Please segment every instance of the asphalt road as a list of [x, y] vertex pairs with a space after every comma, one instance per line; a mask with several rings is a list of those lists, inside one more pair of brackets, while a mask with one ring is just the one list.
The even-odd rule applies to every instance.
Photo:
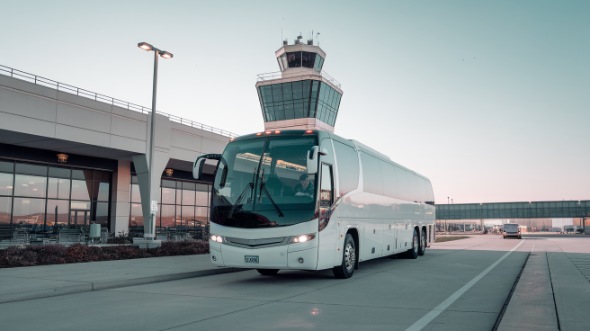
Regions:
[[261, 276], [255, 271], [248, 271], [193, 278], [174, 281], [0, 304], [0, 330], [280, 330], [493, 330], [499, 325], [519, 276], [531, 252], [559, 250], [588, 254], [588, 238], [544, 238], [540, 237], [504, 240], [501, 236], [487, 235], [432, 245], [425, 255], [415, 260], [385, 258], [362, 263], [351, 279], [343, 280], [335, 279], [331, 272], [282, 271], [276, 276]]

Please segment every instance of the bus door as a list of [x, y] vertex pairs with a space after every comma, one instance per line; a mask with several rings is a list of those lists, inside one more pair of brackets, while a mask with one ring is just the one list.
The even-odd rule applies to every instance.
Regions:
[[321, 171], [320, 190], [319, 203], [319, 230], [321, 231], [328, 223], [330, 219], [332, 210], [333, 198], [333, 183], [332, 166], [324, 163], [322, 163]]

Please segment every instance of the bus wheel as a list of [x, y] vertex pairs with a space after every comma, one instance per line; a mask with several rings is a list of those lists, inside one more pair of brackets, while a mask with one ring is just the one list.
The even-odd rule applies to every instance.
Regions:
[[426, 251], [427, 241], [427, 234], [425, 230], [423, 230], [420, 237], [420, 243], [419, 248], [418, 255], [422, 256], [424, 255]]
[[413, 235], [412, 244], [412, 248], [406, 252], [406, 258], [412, 259], [416, 259], [418, 256], [419, 244], [419, 240], [418, 231], [419, 230], [415, 229]]
[[257, 269], [257, 270], [261, 275], [268, 276], [273, 276], [277, 274], [279, 270], [280, 269]]
[[356, 249], [354, 240], [351, 234], [347, 234], [344, 241], [343, 254], [342, 264], [333, 268], [333, 272], [335, 277], [344, 279], [349, 278], [353, 275], [354, 269], [355, 268], [357, 255], [356, 254]]

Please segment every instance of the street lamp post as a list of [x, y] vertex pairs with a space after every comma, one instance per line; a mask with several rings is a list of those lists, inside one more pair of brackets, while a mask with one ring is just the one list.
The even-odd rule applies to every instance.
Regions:
[[155, 214], [157, 211], [157, 201], [152, 200], [151, 191], [152, 193], [152, 176], [154, 153], [155, 127], [156, 113], [157, 82], [158, 66], [158, 57], [160, 56], [165, 59], [169, 59], [173, 58], [173, 54], [167, 51], [161, 50], [146, 42], [139, 42], [138, 47], [147, 51], [154, 51], [154, 62], [153, 85], [152, 99], [151, 118], [149, 139], [149, 159], [148, 168], [149, 176], [148, 185], [150, 201], [141, 203], [151, 203], [151, 209], [150, 216], [148, 221], [149, 233], [145, 231], [146, 227], [144, 223], [144, 238], [153, 240], [155, 237]]

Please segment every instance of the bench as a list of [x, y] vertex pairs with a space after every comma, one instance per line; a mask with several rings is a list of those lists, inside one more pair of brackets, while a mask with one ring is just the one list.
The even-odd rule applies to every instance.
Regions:
[[29, 234], [27, 230], [23, 228], [16, 228], [13, 233], [12, 240], [14, 242], [20, 242], [27, 243], [29, 240]]
[[58, 233], [58, 242], [80, 242], [82, 237], [84, 233], [79, 229], [60, 229]]

